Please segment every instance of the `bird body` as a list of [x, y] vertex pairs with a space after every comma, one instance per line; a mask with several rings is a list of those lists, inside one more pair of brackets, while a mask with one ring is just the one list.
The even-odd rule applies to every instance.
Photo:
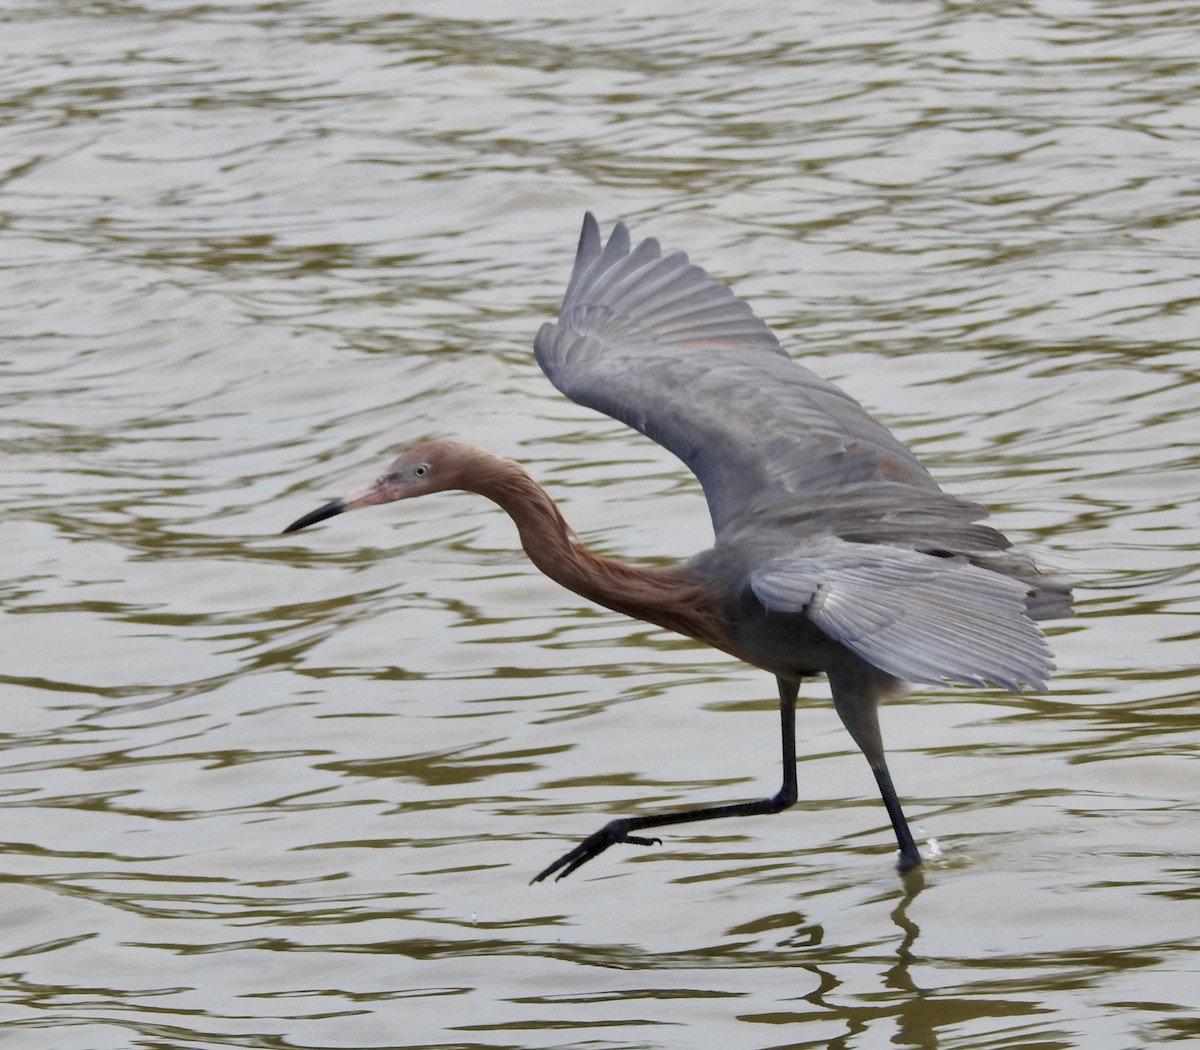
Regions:
[[678, 252], [664, 256], [653, 238], [633, 247], [622, 224], [602, 243], [596, 221], [588, 214], [559, 319], [542, 326], [534, 342], [537, 361], [555, 386], [573, 400], [619, 419], [671, 450], [695, 473], [703, 488], [715, 530], [713, 547], [671, 567], [634, 566], [597, 555], [578, 543], [550, 496], [517, 464], [451, 439], [428, 441], [402, 454], [370, 487], [299, 518], [289, 532], [351, 509], [451, 489], [474, 492], [495, 501], [514, 520], [525, 552], [544, 574], [591, 601], [714, 647], [776, 675], [781, 705], [784, 777], [780, 791], [768, 799], [613, 820], [536, 876], [565, 876], [615, 842], [651, 843], [636, 831], [677, 823], [778, 811], [796, 800], [793, 708], [801, 680], [823, 672], [828, 677], [836, 710], [875, 774], [900, 847], [902, 869], [921, 863], [887, 769], [877, 717], [877, 705], [908, 682], [1044, 687], [1054, 665], [1037, 620], [1070, 615], [1070, 584], [1043, 574], [997, 530], [981, 523], [986, 508], [944, 493], [914, 455], [852, 397], [787, 357], [770, 329], [741, 300]]

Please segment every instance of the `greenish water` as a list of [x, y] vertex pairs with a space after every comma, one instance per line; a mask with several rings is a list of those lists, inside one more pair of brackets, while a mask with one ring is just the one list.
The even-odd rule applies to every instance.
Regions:
[[[210, 1048], [1132, 1048], [1200, 1039], [1197, 577], [1160, 578], [1195, 563], [1198, 535], [1196, 201], [1200, 33], [1190, 6], [1166, 3], [732, 5], [665, 3], [573, 10], [549, 4], [313, 2], [290, 4], [9, 4], [0, 15], [0, 277], [1, 607], [0, 1042], [5, 1049]], [[609, 852], [565, 883], [528, 887], [529, 876], [613, 814], [754, 797], [778, 783], [774, 685], [766, 676], [563, 593], [527, 566], [508, 520], [483, 501], [457, 495], [361, 513], [291, 537], [277, 531], [300, 514], [373, 475], [399, 446], [450, 434], [524, 461], [593, 548], [628, 559], [687, 556], [711, 538], [701, 498], [677, 462], [634, 434], [559, 397], [535, 369], [529, 343], [562, 294], [584, 209], [688, 251], [754, 303], [795, 355], [879, 412], [953, 491], [988, 502], [998, 525], [1068, 574], [1129, 589], [1081, 591], [1080, 618], [1053, 628], [1060, 672], [1047, 696], [950, 689], [913, 691], [884, 712], [892, 771], [929, 864], [905, 883], [869, 772], [814, 682], [799, 717], [801, 805], [780, 816], [667, 830], [662, 848]]]

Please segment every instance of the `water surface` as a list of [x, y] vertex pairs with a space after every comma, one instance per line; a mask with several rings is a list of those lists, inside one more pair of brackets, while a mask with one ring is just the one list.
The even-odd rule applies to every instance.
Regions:
[[[0, 284], [3, 598], [0, 1012], [6, 1049], [285, 1047], [1038, 1047], [1129, 1048], [1198, 1039], [1197, 577], [1162, 578], [1196, 562], [1200, 462], [1196, 456], [1198, 67], [1194, 9], [1177, 3], [739, 5], [660, 2], [573, 12], [557, 4], [311, 2], [282, 5], [10, 4], [0, 18], [4, 43]], [[684, 469], [635, 433], [561, 399], [535, 369], [529, 342], [562, 293], [584, 209], [688, 251], [752, 302], [796, 355], [880, 413], [953, 491], [988, 502], [998, 525], [1069, 574], [1127, 589], [1082, 589], [1079, 619], [1052, 628], [1060, 670], [1048, 695], [922, 688], [884, 712], [892, 769], [928, 863], [922, 879], [897, 878], [890, 831], [868, 771], [815, 682], [799, 718], [801, 805], [778, 817], [669, 830], [662, 848], [613, 850], [562, 884], [527, 887], [528, 877], [612, 814], [754, 797], [778, 783], [774, 686], [764, 674], [584, 603], [530, 569], [504, 516], [459, 494], [352, 516], [291, 537], [277, 531], [302, 512], [372, 476], [398, 447], [450, 434], [524, 461], [593, 548], [629, 559], [685, 556], [711, 539], [702, 501]]]

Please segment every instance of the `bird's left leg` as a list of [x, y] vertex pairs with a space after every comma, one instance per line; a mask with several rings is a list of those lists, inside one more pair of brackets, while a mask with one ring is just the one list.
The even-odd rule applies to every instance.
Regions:
[[661, 843], [661, 839], [634, 834], [643, 829], [718, 818], [776, 813], [794, 804], [797, 798], [795, 731], [795, 707], [800, 681], [779, 678], [783, 768], [783, 779], [780, 789], [774, 796], [758, 800], [653, 815], [619, 818], [611, 821], [542, 871], [531, 882], [540, 882], [552, 875], [562, 879], [615, 843], [650, 845]]

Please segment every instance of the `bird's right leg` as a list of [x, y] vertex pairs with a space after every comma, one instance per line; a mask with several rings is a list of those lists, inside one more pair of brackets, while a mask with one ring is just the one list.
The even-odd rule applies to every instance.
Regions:
[[650, 845], [662, 843], [660, 839], [635, 834], [644, 829], [718, 818], [776, 813], [794, 804], [797, 798], [795, 731], [795, 707], [800, 681], [779, 678], [783, 768], [783, 780], [779, 791], [773, 796], [764, 799], [654, 815], [620, 818], [611, 821], [539, 873], [531, 882], [539, 882], [554, 874], [557, 880], [564, 878], [615, 843]]
[[920, 866], [922, 862], [921, 855], [914, 841], [885, 762], [871, 767], [894, 830], [899, 848], [898, 869], [903, 872]]
[[878, 720], [878, 706], [880, 699], [899, 690], [899, 681], [864, 663], [859, 662], [830, 670], [828, 674], [835, 707], [844, 725], [868, 761], [888, 813], [899, 848], [898, 868], [903, 872], [919, 866], [922, 862], [887, 767]]

